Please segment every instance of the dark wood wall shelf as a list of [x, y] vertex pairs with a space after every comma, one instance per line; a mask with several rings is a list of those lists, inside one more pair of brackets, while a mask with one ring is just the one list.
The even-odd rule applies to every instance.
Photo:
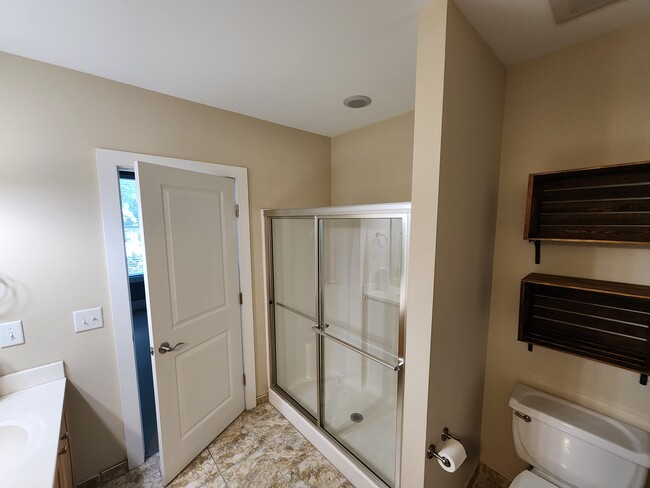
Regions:
[[529, 181], [527, 207], [524, 235], [524, 239], [536, 243], [536, 262], [539, 255], [539, 241], [589, 242], [625, 244], [650, 244], [650, 162], [645, 161], [618, 165], [546, 173], [530, 174]]
[[640, 373], [642, 384], [647, 384], [647, 377], [650, 372], [650, 287], [646, 286], [568, 277], [533, 273], [525, 277], [521, 283], [519, 326], [518, 340], [529, 344], [529, 351], [534, 344], [596, 360]]

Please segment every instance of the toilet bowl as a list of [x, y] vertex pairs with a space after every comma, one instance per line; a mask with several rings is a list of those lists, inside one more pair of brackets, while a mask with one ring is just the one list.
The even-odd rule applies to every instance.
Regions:
[[552, 483], [533, 473], [532, 471], [527, 470], [520, 473], [512, 482], [509, 486], [511, 488], [557, 488], [558, 485]]
[[650, 434], [638, 428], [554, 396], [522, 384], [517, 384], [510, 395], [509, 406], [513, 409], [512, 426], [513, 438], [517, 455], [533, 467], [521, 473], [510, 483], [510, 488], [643, 488], [650, 468]]

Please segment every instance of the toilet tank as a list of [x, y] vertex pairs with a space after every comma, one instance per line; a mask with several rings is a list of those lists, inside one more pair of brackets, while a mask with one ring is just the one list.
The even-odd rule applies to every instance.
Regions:
[[534, 467], [536, 472], [547, 479], [578, 488], [643, 488], [650, 465], [650, 434], [640, 429], [554, 396], [518, 383], [510, 395], [509, 406], [513, 409], [512, 428], [516, 451], [519, 457]]

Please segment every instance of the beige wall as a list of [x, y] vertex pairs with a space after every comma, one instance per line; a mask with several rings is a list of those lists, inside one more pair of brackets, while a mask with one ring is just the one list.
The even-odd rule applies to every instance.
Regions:
[[435, 462], [427, 463], [425, 486], [444, 488], [464, 488], [473, 475], [479, 459], [485, 357], [491, 288], [506, 77], [506, 69], [490, 48], [477, 33], [453, 2], [449, 1], [447, 24], [439, 201], [435, 266], [429, 395], [428, 440], [440, 444], [440, 434], [445, 426], [462, 439], [469, 458], [452, 477]]
[[[504, 66], [471, 26], [452, 1], [438, 0], [420, 13], [416, 97], [412, 203], [413, 207], [410, 253], [406, 365], [403, 472], [402, 486], [465, 487], [478, 463], [485, 355], [491, 284], [506, 73]], [[468, 461], [452, 476], [442, 470], [435, 460], [425, 461], [424, 454], [427, 445], [433, 443], [440, 447], [440, 433], [445, 426], [461, 438], [468, 452]]]
[[[259, 394], [266, 392], [266, 370], [259, 209], [328, 205], [330, 201], [330, 139], [53, 66], [0, 53], [0, 230], [0, 276], [14, 288], [12, 295], [0, 290], [0, 322], [23, 319], [26, 345], [0, 350], [0, 375], [63, 358], [70, 383], [68, 401], [76, 471], [78, 482], [125, 458], [113, 334], [107, 280], [94, 148], [99, 147], [249, 167], [255, 306], [257, 385]], [[103, 306], [106, 320], [104, 329], [74, 334], [71, 311], [97, 306]]]
[[630, 247], [566, 244], [542, 244], [541, 265], [534, 265], [532, 245], [522, 239], [528, 174], [539, 172], [650, 159], [650, 22], [641, 24], [513, 68], [508, 74], [499, 199], [482, 431], [482, 461], [510, 478], [526, 466], [515, 455], [511, 433], [511, 412], [507, 405], [509, 393], [518, 380], [624, 420], [650, 431], [650, 388], [639, 385], [639, 374], [539, 347], [529, 354], [525, 343], [516, 342], [520, 280], [531, 271], [650, 285], [650, 250], [646, 247]]
[[441, 145], [446, 26], [447, 0], [434, 0], [431, 5], [419, 12], [413, 159], [412, 180], [412, 212], [409, 251], [408, 291], [406, 312], [407, 316], [405, 346], [404, 393], [401, 468], [401, 486], [412, 488], [424, 486], [425, 454], [428, 439], [426, 429], [428, 413], [429, 361], [430, 352], [434, 273]]
[[410, 112], [331, 138], [331, 195], [332, 205], [338, 205], [410, 201], [413, 157], [413, 135], [414, 113]]

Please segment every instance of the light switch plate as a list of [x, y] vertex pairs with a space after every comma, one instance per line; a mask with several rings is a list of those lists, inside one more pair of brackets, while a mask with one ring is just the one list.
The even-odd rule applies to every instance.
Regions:
[[83, 332], [85, 331], [103, 327], [103, 318], [102, 307], [83, 310], [73, 312], [74, 328], [75, 332]]
[[0, 348], [5, 348], [25, 343], [22, 322], [21, 320], [17, 321], [0, 324]]

